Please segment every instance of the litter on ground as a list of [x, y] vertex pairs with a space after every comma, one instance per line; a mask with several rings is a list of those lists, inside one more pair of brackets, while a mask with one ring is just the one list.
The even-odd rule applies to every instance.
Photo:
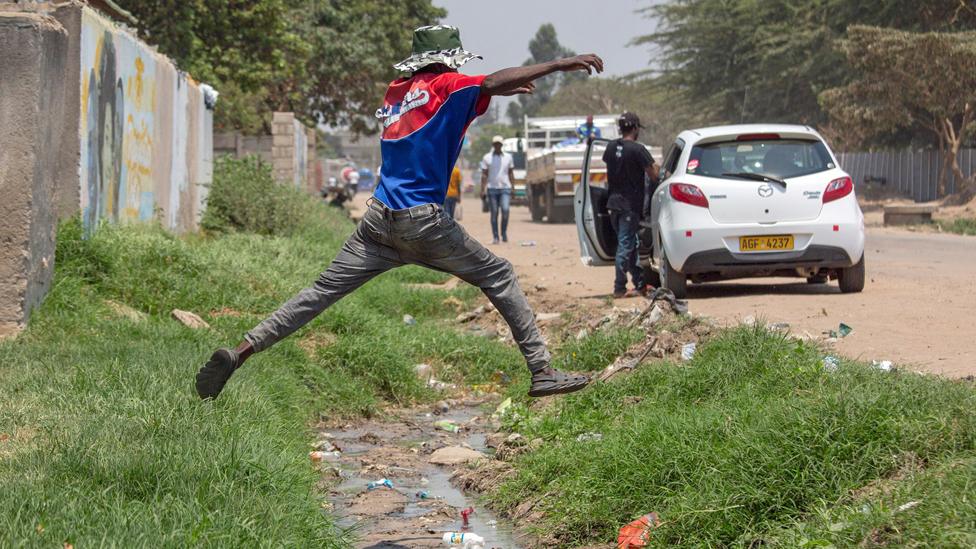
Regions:
[[646, 547], [650, 538], [651, 531], [660, 524], [657, 514], [652, 512], [641, 517], [626, 525], [620, 529], [617, 542], [618, 544], [618, 549], [626, 549], [642, 547]]

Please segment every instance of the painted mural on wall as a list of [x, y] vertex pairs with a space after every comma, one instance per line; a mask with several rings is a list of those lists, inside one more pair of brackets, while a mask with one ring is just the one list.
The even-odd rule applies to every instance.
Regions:
[[126, 223], [157, 220], [170, 229], [185, 231], [195, 228], [201, 213], [212, 171], [212, 114], [205, 104], [200, 87], [163, 57], [127, 32], [119, 29], [90, 9], [83, 9], [81, 30], [81, 160], [80, 173], [82, 217], [88, 231], [102, 221]]

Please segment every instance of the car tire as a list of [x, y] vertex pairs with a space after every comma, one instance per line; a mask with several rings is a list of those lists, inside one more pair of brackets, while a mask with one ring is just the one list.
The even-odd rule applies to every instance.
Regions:
[[527, 198], [532, 220], [534, 222], [541, 222], [544, 216], [544, 212], [540, 202], [540, 196], [536, 185], [529, 185], [527, 188]]
[[813, 276], [807, 277], [807, 283], [813, 285], [819, 285], [828, 283], [829, 277], [825, 274], [818, 274]]
[[675, 298], [681, 299], [685, 299], [687, 295], [687, 279], [686, 275], [673, 269], [668, 259], [664, 250], [662, 250], [661, 259], [660, 277], [661, 287], [668, 289], [674, 294]]
[[862, 291], [865, 285], [865, 264], [863, 254], [861, 258], [853, 267], [840, 269], [838, 278], [840, 289], [842, 293], [858, 293]]
[[554, 202], [555, 194], [554, 187], [554, 183], [550, 181], [545, 184], [545, 203], [544, 208], [545, 212], [546, 222], [551, 224], [557, 222], [557, 211]]

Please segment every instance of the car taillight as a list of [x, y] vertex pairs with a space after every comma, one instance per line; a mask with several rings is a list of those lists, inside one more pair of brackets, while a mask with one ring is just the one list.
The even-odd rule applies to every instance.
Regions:
[[844, 197], [850, 194], [853, 190], [853, 180], [849, 177], [843, 177], [832, 181], [831, 181], [826, 188], [823, 197], [823, 203], [827, 203]]
[[696, 186], [690, 184], [678, 183], [672, 183], [670, 186], [670, 195], [676, 200], [690, 205], [707, 208], [709, 206], [707, 198], [701, 190]]

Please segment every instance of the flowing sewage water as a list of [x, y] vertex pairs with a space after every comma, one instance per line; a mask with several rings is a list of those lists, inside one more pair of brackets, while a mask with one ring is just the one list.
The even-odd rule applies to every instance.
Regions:
[[[327, 458], [327, 463], [337, 470], [340, 478], [329, 496], [340, 527], [349, 529], [359, 548], [382, 549], [429, 547], [445, 547], [441, 537], [444, 532], [462, 531], [461, 510], [473, 507], [468, 530], [486, 539], [485, 548], [516, 549], [521, 548], [510, 523], [495, 516], [472, 495], [466, 494], [452, 485], [450, 479], [453, 469], [432, 464], [427, 461], [429, 450], [444, 446], [466, 445], [475, 450], [486, 453], [484, 422], [475, 420], [481, 410], [469, 405], [452, 409], [446, 414], [435, 416], [429, 413], [416, 412], [406, 416], [404, 420], [376, 420], [323, 434], [341, 450], [341, 456]], [[468, 429], [456, 434], [436, 430], [432, 422], [442, 419], [468, 425]], [[388, 477], [395, 487], [367, 490], [368, 483]], [[422, 499], [416, 495], [424, 490], [428, 497]]]

